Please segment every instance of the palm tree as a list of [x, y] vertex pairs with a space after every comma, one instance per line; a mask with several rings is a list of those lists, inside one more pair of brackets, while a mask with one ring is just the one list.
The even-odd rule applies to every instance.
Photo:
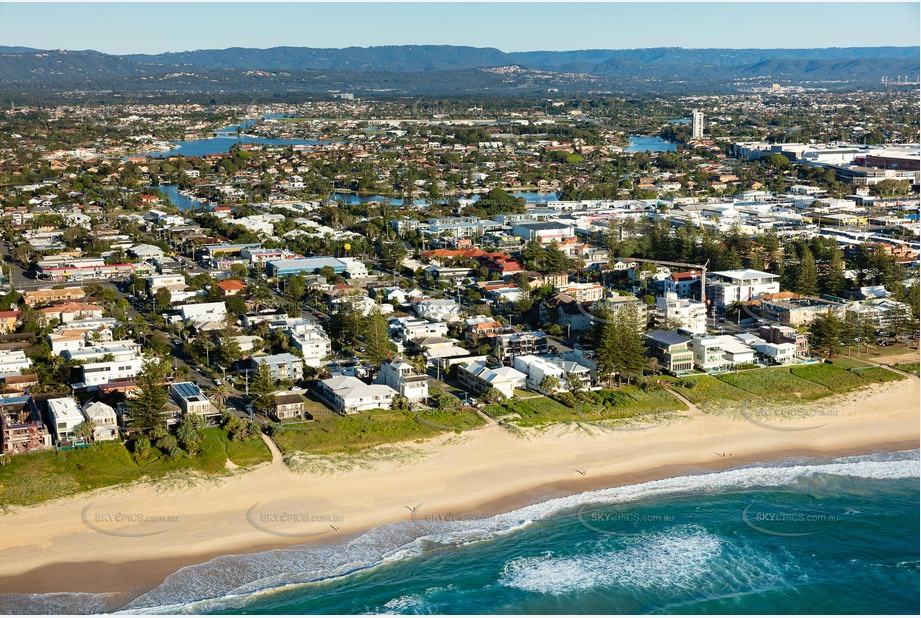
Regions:
[[215, 386], [211, 391], [211, 397], [215, 402], [218, 408], [222, 410], [224, 409], [224, 405], [231, 393], [230, 388], [224, 383]]

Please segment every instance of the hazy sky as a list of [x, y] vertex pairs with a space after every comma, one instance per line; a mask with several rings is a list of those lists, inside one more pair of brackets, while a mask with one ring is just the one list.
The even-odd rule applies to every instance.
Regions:
[[799, 3], [771, 2], [673, 3], [356, 3], [348, 2], [332, 3], [0, 3], [0, 45], [55, 49], [93, 49], [109, 53], [147, 53], [233, 47], [271, 47], [278, 46], [337, 47], [412, 44], [444, 44], [495, 47], [505, 51], [662, 47], [788, 48], [793, 47], [905, 46], [919, 44], [919, 2], [864, 3], [838, 2]]

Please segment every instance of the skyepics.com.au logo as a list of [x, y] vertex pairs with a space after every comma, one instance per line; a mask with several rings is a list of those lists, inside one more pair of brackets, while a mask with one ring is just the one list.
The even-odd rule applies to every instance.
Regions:
[[576, 519], [582, 526], [598, 534], [620, 536], [633, 536], [647, 533], [651, 525], [662, 524], [673, 525], [677, 519], [674, 515], [666, 513], [654, 513], [625, 510], [616, 510], [609, 506], [596, 506], [584, 505], [577, 512]]
[[278, 500], [265, 503], [257, 503], [248, 509], [245, 516], [247, 523], [255, 529], [270, 535], [292, 538], [305, 538], [331, 534], [338, 531], [344, 521], [344, 516], [324, 508], [317, 504], [306, 504], [302, 501], [294, 500]]
[[171, 514], [147, 512], [118, 510], [99, 506], [91, 502], [81, 512], [81, 521], [90, 529], [107, 536], [126, 537], [147, 537], [163, 534], [175, 529], [180, 522], [180, 516]]
[[801, 495], [791, 495], [788, 500], [779, 495], [775, 503], [769, 504], [752, 502], [741, 511], [742, 522], [752, 529], [767, 535], [781, 537], [803, 537], [816, 535], [828, 530], [827, 526], [841, 522], [842, 515], [821, 508], [821, 505], [803, 505]]
[[826, 425], [826, 422], [803, 422], [803, 419], [819, 419], [837, 416], [837, 411], [820, 404], [812, 404], [798, 405], [791, 407], [781, 408], [749, 400], [740, 402], [731, 410], [736, 412], [749, 423], [763, 429], [782, 432], [798, 432], [818, 429]]

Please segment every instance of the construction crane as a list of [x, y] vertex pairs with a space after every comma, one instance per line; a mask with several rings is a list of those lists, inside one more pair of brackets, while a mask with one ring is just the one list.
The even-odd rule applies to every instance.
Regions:
[[622, 261], [629, 261], [654, 264], [658, 265], [684, 267], [701, 271], [701, 300], [706, 306], [706, 274], [709, 263], [709, 258], [704, 265], [666, 261], [664, 260], [646, 259], [629, 257], [627, 258], [618, 258]]

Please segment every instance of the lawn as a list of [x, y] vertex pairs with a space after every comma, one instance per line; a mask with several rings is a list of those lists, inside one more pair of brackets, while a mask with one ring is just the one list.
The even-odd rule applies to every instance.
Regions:
[[852, 357], [844, 356], [841, 356], [833, 358], [833, 364], [844, 368], [849, 369], [872, 366], [872, 364]]
[[883, 383], [904, 380], [906, 377], [881, 367], [870, 367], [865, 369], [856, 369], [855, 371], [861, 378], [865, 380], [867, 384], [876, 383]]
[[183, 457], [174, 460], [154, 447], [145, 457], [136, 456], [121, 442], [106, 442], [95, 444], [90, 448], [67, 451], [49, 451], [12, 456], [7, 465], [0, 467], [0, 506], [15, 505], [28, 505], [89, 490], [126, 483], [144, 478], [155, 479], [163, 478], [175, 473], [189, 472], [223, 474], [228, 456], [239, 465], [249, 465], [270, 459], [268, 449], [259, 438], [231, 445], [223, 429], [205, 429], [200, 453], [194, 458]]
[[866, 381], [856, 373], [834, 365], [824, 363], [793, 367], [790, 371], [794, 375], [819, 384], [837, 393], [845, 392], [866, 386]]
[[921, 364], [916, 362], [912, 363], [902, 363], [894, 365], [894, 367], [900, 370], [908, 373], [912, 373], [918, 375], [921, 368]]
[[751, 394], [712, 376], [706, 375], [688, 377], [680, 381], [673, 386], [674, 390], [687, 398], [693, 403], [701, 405], [717, 401], [743, 401], [751, 398]]
[[280, 449], [286, 454], [299, 451], [320, 453], [343, 452], [352, 452], [379, 445], [430, 438], [446, 431], [462, 430], [482, 425], [483, 421], [473, 411], [440, 411], [430, 410], [419, 412], [377, 410], [344, 416], [337, 415], [328, 410], [314, 412], [314, 422], [294, 424], [285, 423], [283, 430], [273, 436]]
[[604, 390], [585, 393], [586, 399], [573, 409], [545, 396], [531, 396], [527, 399], [515, 399], [484, 407], [484, 412], [494, 418], [512, 417], [507, 420], [521, 427], [534, 427], [557, 423], [611, 420], [633, 418], [664, 412], [687, 409], [685, 404], [663, 389], [653, 389], [645, 391], [635, 386], [628, 386], [613, 390]]
[[896, 380], [902, 377], [895, 373], [881, 368], [860, 363], [852, 369], [847, 367], [851, 362], [840, 364], [836, 361], [832, 364], [816, 364], [746, 371], [736, 374], [730, 373], [713, 376], [689, 377], [673, 385], [674, 389], [694, 403], [709, 408], [727, 401], [742, 401], [758, 398], [775, 402], [787, 402], [819, 399], [833, 394], [846, 392], [875, 383]]
[[759, 397], [776, 401], [787, 400], [813, 400], [830, 395], [833, 391], [822, 385], [799, 377], [791, 373], [789, 368], [772, 368], [766, 369], [747, 371], [736, 374], [723, 374], [718, 376], [719, 380]]

